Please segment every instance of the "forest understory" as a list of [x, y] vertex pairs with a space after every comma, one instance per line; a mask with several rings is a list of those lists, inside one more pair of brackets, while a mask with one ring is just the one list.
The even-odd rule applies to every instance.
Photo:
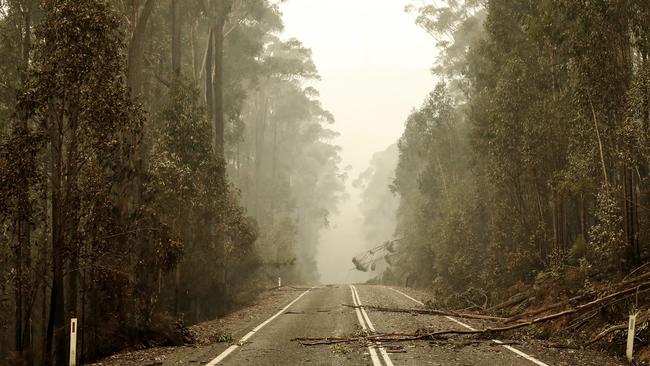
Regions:
[[463, 293], [449, 293], [439, 289], [424, 289], [419, 292], [427, 294], [429, 299], [423, 308], [401, 309], [378, 307], [368, 307], [374, 311], [449, 316], [459, 319], [480, 320], [483, 326], [475, 330], [419, 329], [415, 334], [379, 335], [378, 340], [390, 342], [420, 339], [463, 346], [478, 341], [504, 337], [514, 344], [524, 343], [530, 339], [542, 340], [545, 347], [564, 349], [589, 349], [601, 351], [621, 360], [625, 360], [628, 332], [629, 313], [636, 314], [634, 352], [635, 365], [650, 365], [650, 293], [650, 264], [646, 264], [626, 277], [602, 282], [591, 282], [585, 287], [585, 281], [575, 269], [569, 269], [561, 275], [547, 274], [532, 284], [519, 284], [490, 294], [493, 301], [488, 302], [488, 295], [477, 289], [470, 289]]

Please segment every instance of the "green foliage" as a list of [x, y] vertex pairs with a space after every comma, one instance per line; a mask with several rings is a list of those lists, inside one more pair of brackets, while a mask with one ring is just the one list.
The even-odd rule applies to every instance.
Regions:
[[[316, 90], [302, 83], [319, 77], [309, 50], [294, 38], [284, 42], [277, 37], [283, 23], [278, 5], [267, 0], [235, 1], [178, 2], [174, 9], [166, 2], [109, 2], [98, 0], [9, 0], [0, 2], [0, 254], [0, 308], [9, 330], [14, 330], [18, 358], [37, 355], [33, 363], [64, 362], [65, 325], [72, 314], [83, 318], [81, 359], [88, 360], [149, 337], [152, 343], [179, 344], [186, 341], [178, 319], [195, 322], [219, 315], [251, 300], [281, 272], [285, 282], [315, 278], [314, 256], [319, 230], [323, 228], [343, 189], [338, 148], [329, 142], [336, 134], [327, 128], [334, 118], [319, 103]], [[224, 4], [223, 49], [211, 56], [223, 55], [222, 76], [212, 81], [213, 87], [223, 91], [225, 159], [215, 158], [212, 119], [205, 111], [217, 101], [207, 103], [205, 57], [209, 39], [214, 44], [214, 7]], [[35, 345], [53, 345], [46, 350], [31, 349]], [[35, 313], [49, 315], [34, 319]], [[260, 102], [266, 100], [263, 114]]]
[[624, 251], [625, 243], [623, 224], [624, 219], [621, 210], [611, 192], [604, 188], [598, 195], [596, 204], [595, 213], [597, 221], [590, 229], [591, 245], [589, 257], [592, 263], [598, 263], [598, 273], [616, 271], [624, 261], [625, 255]]
[[547, 0], [535, 2], [496, 1], [457, 1], [408, 7], [418, 24], [437, 39], [441, 53], [433, 70], [450, 81], [449, 86], [438, 85], [421, 108], [411, 114], [399, 144], [400, 156], [393, 188], [400, 198], [396, 236], [401, 238], [399, 251], [386, 279], [402, 282], [416, 280], [418, 285], [434, 285], [444, 293], [463, 292], [469, 287], [487, 293], [523, 282], [532, 282], [539, 272], [570, 273], [570, 265], [580, 264], [578, 280], [587, 281], [585, 275], [605, 276], [628, 270], [647, 258], [650, 236], [646, 211], [649, 157], [647, 148], [648, 126], [647, 24], [639, 20], [648, 14], [646, 2], [613, 3], [609, 2]]

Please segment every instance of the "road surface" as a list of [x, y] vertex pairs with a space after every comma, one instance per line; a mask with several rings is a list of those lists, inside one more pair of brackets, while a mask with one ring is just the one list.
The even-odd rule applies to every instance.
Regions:
[[425, 294], [407, 289], [368, 285], [336, 285], [286, 290], [274, 300], [236, 317], [235, 321], [226, 326], [232, 330], [233, 341], [203, 345], [199, 347], [183, 347], [150, 352], [147, 356], [129, 364], [125, 358], [97, 363], [101, 365], [127, 364], [172, 365], [369, 365], [375, 366], [410, 365], [489, 365], [509, 366], [533, 365], [623, 365], [619, 361], [594, 351], [558, 349], [545, 347], [541, 341], [530, 340], [514, 342], [508, 339], [480, 340], [476, 338], [454, 339], [450, 342], [438, 342], [422, 341], [367, 345], [351, 344], [304, 346], [292, 339], [302, 337], [350, 336], [364, 331], [385, 333], [396, 332], [414, 332], [422, 328], [441, 330], [454, 329], [458, 330], [480, 328], [486, 325], [476, 321], [470, 321], [441, 316], [380, 312], [343, 305], [369, 305], [400, 308], [422, 307]]

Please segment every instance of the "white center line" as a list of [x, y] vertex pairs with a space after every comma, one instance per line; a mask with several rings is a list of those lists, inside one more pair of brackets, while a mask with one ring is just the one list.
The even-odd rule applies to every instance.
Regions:
[[257, 332], [272, 321], [277, 317], [286, 311], [289, 307], [295, 303], [307, 293], [312, 289], [308, 289], [310, 290], [305, 291], [274, 315], [256, 327], [251, 331], [245, 335], [235, 344], [229, 347], [210, 362], [205, 365], [208, 366], [213, 366], [217, 364], [222, 361], [235, 350], [245, 343], [245, 342]]
[[[542, 366], [549, 366], [549, 365], [513, 347], [507, 345], [503, 345], [503, 342], [497, 339], [493, 339], [492, 341], [498, 344], [500, 344], [505, 348], [514, 353], [528, 360], [537, 365]], [[454, 322], [469, 330], [475, 331], [476, 329], [454, 318], [449, 316], [444, 317]], [[426, 305], [422, 302], [408, 295], [403, 292], [393, 288], [387, 287], [388, 288], [421, 305]]]
[[[359, 322], [363, 330], [367, 330], [368, 329], [361, 313], [359, 306], [360, 306], [357, 301], [353, 286], [350, 285], [350, 288], [353, 300], [353, 304], [355, 305], [355, 311]], [[371, 359], [373, 366], [382, 366], [376, 351], [374, 345], [370, 345], [368, 348]]]
[[[365, 309], [362, 304], [356, 288], [355, 286], [351, 285], [350, 286], [352, 293], [354, 305], [356, 306], [357, 315], [359, 320], [365, 319], [365, 321], [367, 324], [367, 328], [374, 332], [375, 332], [374, 326], [370, 320]], [[394, 366], [391, 359], [389, 355], [383, 346], [378, 342], [375, 343], [383, 359], [387, 366]], [[371, 357], [374, 365], [381, 365], [378, 358], [377, 358], [376, 362], [373, 356], [375, 344], [368, 347], [371, 353]], [[363, 329], [366, 329], [366, 326], [361, 321]], [[359, 316], [359, 310], [360, 312], [362, 316]], [[375, 355], [376, 358], [376, 352]]]

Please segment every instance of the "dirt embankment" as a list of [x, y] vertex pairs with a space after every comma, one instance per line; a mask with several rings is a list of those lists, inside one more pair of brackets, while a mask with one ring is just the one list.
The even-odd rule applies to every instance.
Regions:
[[469, 314], [469, 319], [475, 316], [495, 318], [485, 320], [482, 330], [489, 329], [484, 333], [488, 336], [505, 332], [508, 338], [534, 339], [543, 342], [549, 347], [559, 349], [577, 349], [602, 351], [620, 359], [625, 359], [628, 319], [629, 314], [637, 314], [634, 349], [634, 360], [640, 365], [650, 365], [650, 270], [636, 272], [623, 278], [595, 283], [581, 278], [575, 273], [566, 273], [562, 276], [542, 276], [532, 285], [518, 284], [499, 293], [500, 302], [491, 305], [485, 300], [490, 294], [479, 294], [476, 290], [461, 294], [448, 294], [446, 289], [422, 290], [409, 290], [415, 298], [426, 299], [426, 306], [431, 309], [455, 309], [454, 311], [444, 310], [449, 315]]

